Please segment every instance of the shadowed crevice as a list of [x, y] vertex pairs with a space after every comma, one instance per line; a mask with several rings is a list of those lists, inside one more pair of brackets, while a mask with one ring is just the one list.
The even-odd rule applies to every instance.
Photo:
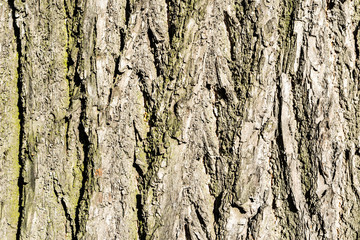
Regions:
[[184, 226], [185, 234], [185, 239], [188, 240], [192, 240], [190, 229], [189, 225], [187, 222]]
[[92, 145], [89, 137], [86, 131], [84, 126], [85, 110], [85, 99], [82, 99], [81, 103], [82, 107], [82, 112], [81, 121], [78, 127], [79, 135], [79, 139], [83, 147], [84, 156], [83, 165], [82, 178], [82, 182], [78, 201], [75, 212], [76, 212], [75, 223], [76, 228], [75, 237], [76, 238], [80, 235], [78, 234], [85, 232], [85, 225], [88, 217], [89, 203], [91, 193], [89, 191], [91, 190], [90, 185], [94, 176], [92, 171], [93, 169], [93, 163], [91, 160], [91, 153], [90, 153]]
[[360, 23], [358, 23], [353, 33], [355, 42], [355, 47], [356, 59], [359, 59], [360, 55], [360, 50], [359, 46], [360, 38], [359, 30], [360, 26]]
[[138, 234], [139, 240], [146, 240], [146, 220], [144, 216], [144, 212], [142, 200], [143, 196], [141, 194], [137, 194], [139, 195], [136, 195], [136, 206], [138, 225]]
[[231, 60], [235, 61], [236, 59], [235, 45], [236, 45], [235, 37], [233, 36], [232, 29], [233, 21], [230, 16], [225, 10], [224, 13], [224, 21], [228, 37], [228, 38], [230, 45], [230, 50]]
[[[272, 170], [273, 180], [272, 188], [274, 199], [277, 199], [278, 203], [273, 202], [272, 208], [274, 209], [276, 216], [283, 217], [287, 220], [281, 225], [281, 232], [284, 236], [288, 236], [294, 232], [299, 233], [299, 227], [293, 223], [301, 223], [301, 219], [299, 219], [299, 214], [293, 199], [291, 190], [289, 177], [288, 175], [289, 169], [287, 157], [285, 150], [285, 145], [283, 137], [283, 130], [281, 125], [282, 119], [281, 115], [282, 109], [283, 100], [281, 94], [281, 88], [279, 83], [277, 89], [277, 99], [276, 103], [278, 106], [275, 110], [278, 117], [277, 123], [278, 121], [277, 130], [275, 136], [275, 142], [276, 152], [273, 158]], [[302, 235], [296, 235], [299, 237]]]
[[[143, 170], [136, 162], [136, 152], [135, 154], [136, 149], [135, 148], [134, 155], [134, 159], [133, 166], [138, 174], [139, 174], [139, 179], [137, 185], [138, 191], [139, 189], [139, 194], [136, 195], [136, 203], [137, 223], [137, 231], [139, 240], [145, 240], [146, 238], [146, 220], [144, 216], [144, 208], [142, 200], [143, 198], [143, 192], [144, 188], [143, 183], [143, 178], [145, 174]], [[136, 141], [137, 143], [139, 140], [139, 135], [137, 131], [134, 122], [134, 125]]]
[[17, 9], [15, 6], [15, 0], [9, 0], [8, 3], [11, 11], [12, 25], [13, 26], [16, 44], [16, 49], [18, 57], [17, 60], [17, 81], [18, 101], [17, 106], [19, 115], [18, 115], [20, 127], [19, 136], [19, 152], [18, 158], [20, 167], [19, 174], [18, 182], [19, 194], [19, 213], [18, 224], [17, 228], [16, 239], [20, 239], [21, 235], [21, 228], [24, 215], [24, 210], [25, 198], [24, 200], [25, 182], [23, 174], [25, 166], [25, 162], [22, 149], [23, 148], [24, 128], [25, 117], [24, 116], [26, 110], [24, 100], [22, 97], [23, 83], [22, 76], [23, 78], [22, 67], [22, 60], [23, 58], [22, 47], [20, 29], [16, 22], [16, 15]]
[[334, 0], [326, 0], [327, 8], [328, 10], [332, 10], [335, 6], [336, 5], [336, 1]]
[[195, 203], [193, 203], [194, 205], [196, 215], [198, 219], [202, 229], [205, 232], [207, 239], [211, 239], [211, 236], [209, 232], [208, 232], [206, 227], [207, 225], [204, 218], [201, 214], [199, 208], [199, 206], [195, 205]]
[[127, 26], [129, 25], [130, 17], [132, 12], [131, 5], [131, 0], [126, 0], [125, 13], [125, 25]]
[[63, 192], [59, 193], [56, 189], [56, 185], [57, 186], [61, 189], [61, 187], [59, 183], [54, 178], [53, 184], [54, 188], [54, 192], [56, 197], [61, 204], [64, 211], [64, 213], [65, 217], [69, 224], [71, 229], [72, 239], [76, 239], [74, 226], [73, 221], [69, 212], [71, 212], [70, 211], [67, 206], [63, 196], [64, 194]]
[[173, 10], [174, 6], [173, 5], [172, 0], [166, 0], [167, 12], [167, 20], [168, 30], [169, 40], [170, 46], [172, 42], [175, 34], [176, 32], [176, 28], [174, 24], [173, 23], [173, 18], [172, 20], [174, 13], [173, 15]]
[[221, 211], [222, 213], [221, 206], [223, 198], [223, 192], [222, 192], [215, 198], [213, 206], [213, 212], [215, 223], [216, 223], [214, 227], [215, 228], [215, 232], [217, 232], [217, 225], [221, 224], [220, 223], [220, 220], [222, 216]]
[[[76, 231], [75, 235], [77, 239], [83, 239], [86, 232], [86, 225], [89, 216], [90, 200], [93, 193], [96, 187], [96, 180], [94, 174], [95, 159], [97, 151], [97, 140], [96, 129], [94, 132], [89, 124], [88, 111], [92, 111], [88, 101], [88, 91], [87, 87], [88, 81], [92, 80], [91, 78], [95, 76], [96, 72], [94, 68], [96, 64], [95, 49], [92, 48], [93, 54], [90, 58], [90, 70], [94, 74], [85, 79], [80, 78], [79, 72], [85, 70], [77, 67], [75, 77], [80, 83], [81, 101], [81, 107], [80, 122], [78, 126], [79, 139], [82, 146], [82, 150], [84, 154], [82, 174], [82, 182], [78, 202], [76, 208], [76, 215], [75, 219]], [[93, 25], [93, 33], [91, 41], [93, 41], [93, 46], [96, 46], [96, 32], [97, 34], [96, 24]]]
[[150, 45], [151, 51], [154, 57], [154, 64], [156, 69], [157, 75], [158, 76], [162, 75], [161, 64], [161, 63], [159, 60], [159, 56], [157, 44], [158, 44], [158, 41], [155, 36], [153, 32], [149, 26], [147, 33]]
[[[115, 64], [113, 74], [113, 82], [111, 87], [110, 87], [107, 105], [107, 109], [108, 107], [109, 109], [112, 99], [113, 101], [114, 89], [120, 80], [121, 75], [123, 74], [120, 70], [120, 64], [122, 55], [125, 48], [126, 40], [126, 30], [122, 28], [120, 31], [120, 51], [118, 56], [116, 56], [114, 60]], [[110, 72], [112, 71], [107, 67], [106, 70]]]

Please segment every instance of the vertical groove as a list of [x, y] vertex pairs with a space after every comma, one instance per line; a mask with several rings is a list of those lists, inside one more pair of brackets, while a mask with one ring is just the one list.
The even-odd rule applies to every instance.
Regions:
[[[151, 114], [148, 116], [149, 132], [144, 142], [143, 147], [146, 157], [146, 162], [147, 166], [144, 174], [137, 168], [140, 178], [138, 184], [138, 188], [140, 193], [137, 197], [137, 206], [139, 227], [138, 234], [140, 239], [151, 239], [156, 236], [157, 230], [160, 226], [161, 222], [160, 216], [154, 216], [154, 221], [151, 221], [147, 208], [148, 200], [155, 197], [156, 194], [151, 190], [156, 190], [157, 172], [160, 167], [160, 163], [168, 157], [166, 157], [170, 143], [169, 138], [178, 139], [176, 135], [182, 123], [170, 107], [182, 96], [172, 96], [170, 92], [175, 92], [175, 88], [180, 87], [180, 83], [173, 81], [174, 87], [169, 87], [170, 81], [180, 79], [179, 75], [184, 74], [181, 70], [181, 66], [184, 60], [178, 55], [182, 52], [185, 39], [186, 25], [190, 18], [195, 16], [193, 15], [195, 2], [190, 0], [178, 2], [169, 0], [165, 1], [167, 5], [168, 17], [171, 13], [172, 18], [168, 20], [168, 31], [170, 42], [170, 49], [157, 38], [155, 30], [149, 27], [143, 32], [148, 36], [149, 44], [149, 48], [154, 57], [154, 66], [157, 73], [156, 79], [157, 83], [152, 85], [156, 87], [156, 96], [149, 92], [149, 90], [144, 83], [144, 79], [147, 75], [146, 69], [140, 69], [136, 71], [140, 83], [140, 87], [144, 97], [145, 103], [145, 111]], [[160, 58], [161, 54], [168, 54], [168, 61]], [[163, 110], [161, 106], [166, 106]]]
[[125, 25], [128, 26], [130, 19], [130, 18], [132, 11], [131, 4], [131, 0], [126, 0], [125, 15]]
[[[74, 63], [71, 57], [71, 46], [69, 46], [71, 34], [70, 28], [72, 27], [71, 21], [72, 16], [70, 12], [69, 7], [66, 0], [63, 1], [65, 12], [66, 38], [66, 50], [65, 48], [67, 58], [65, 59], [66, 63], [66, 76], [65, 76], [68, 86], [68, 94], [69, 102], [67, 108], [67, 113], [64, 120], [65, 120], [66, 129], [65, 136], [65, 148], [67, 161], [69, 161], [68, 154], [70, 137], [69, 134], [71, 122], [71, 117], [69, 112], [71, 108], [72, 102], [72, 95], [71, 91], [72, 87], [71, 84], [71, 80], [69, 76], [70, 68]], [[61, 204], [64, 211], [65, 218], [70, 226], [72, 239], [76, 238], [75, 237], [75, 231], [74, 220], [71, 215], [69, 207], [73, 206], [67, 206], [63, 196], [59, 194], [56, 190], [55, 184], [62, 188], [60, 184], [54, 179], [54, 191], [56, 196], [58, 200]], [[75, 9], [77, 4], [75, 3]]]
[[[281, 113], [282, 105], [281, 88], [279, 83], [277, 89], [277, 104], [279, 105], [277, 109], [278, 113], [278, 120], [277, 133], [275, 137], [276, 142], [277, 154], [274, 160], [273, 172], [276, 173], [274, 181], [275, 182], [273, 188], [274, 196], [274, 200], [280, 197], [283, 202], [281, 207], [285, 209], [285, 221], [280, 224], [282, 228], [281, 231], [283, 236], [287, 236], [288, 238], [299, 237], [298, 233], [300, 233], [299, 226], [292, 223], [301, 223], [299, 217], [298, 211], [295, 205], [294, 201], [289, 184], [289, 179], [288, 175], [289, 167], [287, 163], [287, 156], [285, 152], [285, 147], [283, 137], [283, 130], [281, 126]], [[273, 203], [276, 210], [279, 206]], [[282, 217], [278, 211], [279, 217]], [[296, 233], [293, 235], [291, 234]]]
[[[77, 0], [72, 3], [64, 0], [64, 4], [66, 21], [66, 32], [67, 36], [66, 49], [67, 56], [66, 63], [66, 79], [68, 83], [69, 93], [69, 105], [67, 110], [67, 114], [65, 118], [65, 124], [67, 124], [66, 133], [66, 151], [69, 151], [69, 131], [71, 131], [71, 124], [74, 120], [72, 115], [75, 110], [73, 108], [74, 100], [78, 98], [76, 91], [80, 86], [81, 81], [77, 71], [78, 71], [80, 53], [73, 57], [71, 52], [80, 47], [79, 35], [80, 35], [82, 23], [81, 11]], [[77, 239], [77, 235], [80, 227], [79, 222], [80, 209], [79, 208], [80, 201], [84, 190], [84, 171], [82, 171], [82, 179], [77, 181], [83, 181], [79, 190], [78, 200], [75, 206], [71, 205], [72, 208], [75, 212], [75, 217], [72, 217], [63, 197], [58, 198], [62, 205], [65, 213], [66, 218], [69, 222], [71, 229], [72, 239]], [[87, 153], [86, 155], [87, 146], [84, 142], [88, 139], [83, 137], [79, 124], [78, 129], [80, 142], [83, 146], [83, 150], [86, 162]], [[81, 107], [83, 103], [81, 99]]]
[[24, 163], [22, 151], [23, 144], [24, 126], [24, 115], [25, 111], [22, 96], [23, 83], [22, 82], [22, 49], [20, 33], [20, 29], [16, 22], [16, 13], [17, 9], [16, 9], [14, 0], [9, 0], [8, 3], [11, 10], [12, 20], [12, 25], [14, 29], [14, 33], [16, 41], [16, 49], [18, 57], [17, 75], [18, 77], [17, 82], [18, 98], [18, 102], [17, 106], [18, 106], [20, 128], [19, 137], [19, 156], [18, 156], [20, 168], [19, 176], [18, 180], [19, 196], [19, 215], [17, 231], [16, 235], [16, 239], [20, 239], [21, 235], [21, 228], [23, 215], [24, 203], [23, 205], [24, 179], [23, 175], [24, 167]]
[[69, 222], [71, 230], [72, 238], [73, 239], [75, 239], [75, 233], [74, 226], [72, 222], [71, 213], [70, 215], [69, 210], [67, 206], [63, 196], [64, 194], [63, 192], [59, 192], [56, 190], [56, 186], [59, 186], [57, 187], [61, 188], [61, 185], [57, 182], [59, 181], [54, 180], [53, 184], [54, 188], [54, 192], [57, 198], [61, 204], [64, 211], [64, 214], [67, 221]]
[[278, 25], [280, 39], [278, 44], [281, 44], [282, 48], [278, 54], [278, 62], [276, 67], [277, 75], [277, 99], [278, 121], [276, 141], [276, 145], [278, 153], [274, 160], [273, 172], [275, 177], [275, 183], [273, 186], [274, 200], [278, 198], [277, 195], [281, 195], [281, 206], [278, 206], [274, 203], [277, 218], [285, 218], [285, 221], [280, 221], [281, 230], [281, 234], [289, 238], [304, 238], [304, 229], [302, 229], [302, 224], [297, 207], [296, 208], [293, 190], [290, 186], [289, 172], [290, 167], [288, 164], [287, 155], [285, 152], [284, 133], [281, 124], [282, 119], [281, 114], [284, 102], [281, 95], [281, 75], [284, 73], [289, 74], [289, 67], [292, 63], [292, 51], [294, 40], [293, 30], [297, 5], [295, 0], [289, 1], [283, 0], [281, 6], [283, 7]]
[[360, 36], [359, 37], [359, 33], [360, 23], [358, 23], [356, 27], [354, 32], [353, 33], [355, 41], [355, 47], [356, 59], [359, 59], [360, 53], [359, 44], [359, 40], [358, 40]]
[[[75, 220], [76, 228], [76, 239], [82, 239], [86, 231], [86, 225], [89, 215], [90, 200], [92, 195], [95, 190], [96, 184], [94, 176], [94, 161], [97, 149], [97, 138], [95, 133], [94, 135], [90, 126], [89, 128], [87, 112], [89, 110], [88, 105], [88, 100], [86, 82], [82, 79], [78, 79], [81, 81], [80, 90], [82, 94], [81, 99], [81, 110], [80, 123], [78, 128], [79, 132], [79, 138], [83, 146], [84, 158], [83, 163], [82, 182], [79, 199], [76, 208], [76, 216]], [[91, 71], [95, 74], [95, 70], [93, 67], [96, 62], [95, 56], [96, 36], [96, 24], [94, 24], [92, 39], [90, 40], [94, 41], [94, 49], [92, 49], [94, 55], [90, 57]], [[88, 78], [94, 77], [91, 74]]]
[[[84, 127], [84, 123], [81, 122], [79, 126], [79, 138], [83, 146], [84, 156], [83, 168], [82, 177], [82, 181], [79, 198], [78, 203], [76, 207], [76, 215], [75, 219], [76, 231], [74, 237], [76, 240], [78, 236], [84, 229], [84, 220], [86, 217], [86, 212], [84, 217], [84, 210], [87, 212], [89, 203], [87, 197], [87, 183], [89, 180], [89, 174], [91, 174], [91, 170], [89, 173], [90, 161], [90, 150], [91, 146], [89, 137], [86, 132]], [[84, 121], [85, 107], [85, 102], [86, 101], [82, 100], [82, 121]]]

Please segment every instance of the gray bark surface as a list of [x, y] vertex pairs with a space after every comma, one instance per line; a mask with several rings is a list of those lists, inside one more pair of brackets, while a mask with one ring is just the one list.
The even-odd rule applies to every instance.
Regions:
[[356, 0], [129, 0], [0, 0], [0, 239], [315, 239], [359, 239], [360, 225], [360, 105], [359, 101], [360, 85], [360, 2]]

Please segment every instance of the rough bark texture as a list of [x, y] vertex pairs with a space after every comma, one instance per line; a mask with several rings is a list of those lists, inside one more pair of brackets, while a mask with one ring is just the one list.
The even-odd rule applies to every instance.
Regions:
[[360, 225], [360, 85], [360, 2], [355, 0], [123, 0], [0, 0], [0, 239], [322, 239], [359, 239]]

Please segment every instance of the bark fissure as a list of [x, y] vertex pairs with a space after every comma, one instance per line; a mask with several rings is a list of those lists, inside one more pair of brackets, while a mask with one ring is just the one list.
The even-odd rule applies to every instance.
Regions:
[[[63, 196], [59, 200], [65, 212], [66, 217], [70, 223], [72, 239], [81, 239], [85, 231], [85, 227], [88, 208], [88, 200], [85, 199], [88, 189], [86, 184], [89, 180], [89, 173], [88, 173], [90, 153], [89, 153], [91, 145], [89, 138], [85, 130], [84, 122], [86, 121], [86, 102], [84, 84], [80, 76], [81, 67], [82, 37], [83, 13], [80, 4], [76, 1], [72, 2], [64, 1], [66, 17], [67, 42], [66, 43], [67, 63], [66, 61], [67, 72], [66, 79], [67, 77], [69, 92], [69, 104], [65, 118], [66, 130], [65, 136], [66, 140], [67, 157], [68, 161], [74, 160], [70, 154], [70, 141], [70, 136], [76, 132], [76, 133], [81, 145], [79, 149], [84, 155], [84, 159], [77, 159], [82, 154], [77, 153], [75, 167], [81, 171], [80, 175], [74, 175], [76, 182], [81, 181], [80, 189], [74, 189], [75, 192], [71, 193], [73, 197], [78, 197], [75, 204], [67, 206]], [[79, 100], [80, 102], [80, 114], [79, 119], [76, 119], [77, 113], [76, 105]], [[74, 212], [75, 216], [71, 216], [70, 212]], [[59, 183], [60, 190], [62, 188]]]
[[19, 210], [19, 216], [17, 228], [16, 239], [20, 239], [21, 235], [21, 227], [23, 218], [24, 204], [24, 189], [25, 181], [23, 175], [24, 169], [23, 146], [24, 131], [25, 115], [24, 117], [25, 112], [24, 99], [22, 95], [23, 84], [22, 79], [22, 62], [23, 58], [22, 51], [22, 46], [20, 28], [16, 22], [17, 17], [16, 16], [17, 9], [15, 5], [15, 0], [9, 0], [8, 3], [11, 10], [12, 24], [14, 31], [14, 36], [16, 41], [17, 63], [17, 87], [18, 101], [17, 105], [18, 109], [18, 115], [20, 127], [19, 134], [19, 152], [18, 159], [20, 167], [19, 174], [18, 183], [17, 183], [19, 190], [19, 207], [18, 212]]
[[142, 200], [142, 194], [138, 194], [137, 196], [136, 194], [136, 203], [138, 223], [138, 234], [139, 240], [146, 240], [146, 235], [147, 237], [146, 231], [147, 229], [145, 223], [146, 225], [146, 220], [144, 216], [144, 212]]
[[[82, 178], [82, 183], [81, 185], [78, 203], [76, 207], [76, 215], [75, 222], [77, 227], [76, 230], [76, 236], [81, 239], [86, 233], [86, 225], [89, 215], [90, 200], [92, 195], [95, 190], [96, 186], [96, 179], [94, 175], [95, 167], [95, 161], [98, 142], [96, 134], [96, 130], [94, 130], [89, 126], [88, 111], [90, 111], [89, 107], [87, 81], [91, 81], [91, 78], [95, 77], [95, 71], [94, 67], [96, 61], [94, 56], [90, 56], [90, 68], [94, 75], [90, 75], [87, 79], [81, 79], [80, 91], [82, 94], [80, 101], [81, 101], [81, 109], [80, 122], [78, 127], [79, 135], [79, 139], [83, 147], [84, 157], [83, 161]], [[96, 24], [93, 29], [93, 35], [92, 41], [94, 42], [94, 46], [96, 46]], [[93, 54], [96, 55], [95, 48]]]
[[136, 126], [135, 122], [133, 122], [133, 126], [135, 135], [135, 147], [136, 145], [134, 152], [133, 166], [138, 174], [138, 180], [137, 187], [139, 192], [140, 193], [136, 195], [136, 204], [137, 226], [137, 230], [138, 238], [141, 240], [145, 240], [146, 238], [146, 233], [147, 229], [144, 209], [144, 195], [146, 191], [146, 189], [144, 183], [144, 178], [147, 170], [147, 166], [142, 166], [142, 164], [147, 164], [142, 162], [140, 163], [137, 162], [137, 151], [143, 151], [144, 146], [142, 141], [146, 140], [145, 139], [141, 139], [140, 135], [137, 129], [136, 130]]
[[360, 23], [358, 23], [353, 33], [355, 42], [355, 49], [356, 59], [359, 59], [360, 55], [360, 47], [359, 49], [360, 35], [359, 31], [360, 27]]
[[89, 200], [89, 191], [91, 191], [89, 188], [89, 182], [93, 179], [92, 172], [93, 166], [92, 166], [90, 150], [91, 150], [91, 143], [88, 135], [85, 130], [84, 124], [85, 118], [84, 113], [85, 115], [85, 100], [82, 100], [82, 113], [81, 122], [78, 127], [79, 133], [79, 139], [83, 147], [84, 156], [83, 163], [82, 178], [82, 182], [78, 202], [75, 210], [76, 214], [75, 220], [76, 230], [75, 236], [81, 236], [85, 233], [86, 221], [88, 216]]
[[[273, 167], [273, 175], [274, 183], [272, 186], [274, 197], [274, 201], [273, 208], [280, 218], [286, 217], [281, 223], [281, 235], [287, 238], [292, 238], [303, 237], [300, 228], [300, 224], [301, 219], [299, 217], [298, 210], [294, 202], [292, 194], [292, 189], [289, 188], [289, 177], [287, 173], [290, 171], [287, 161], [288, 161], [287, 157], [283, 138], [284, 134], [282, 130], [281, 123], [282, 120], [281, 113], [282, 104], [284, 104], [282, 100], [280, 84], [277, 88], [277, 99], [279, 99], [275, 103], [279, 105], [278, 110], [278, 123], [276, 137], [275, 135], [276, 143], [277, 153], [274, 158]], [[281, 205], [275, 202], [278, 200], [281, 200]]]
[[236, 40], [233, 35], [231, 28], [232, 24], [233, 25], [232, 21], [233, 21], [229, 14], [225, 11], [224, 12], [224, 21], [226, 28], [228, 36], [228, 39], [230, 44], [230, 48], [231, 60], [234, 61], [236, 60], [236, 54], [235, 50], [236, 44]]
[[162, 75], [161, 62], [160, 62], [158, 54], [159, 54], [157, 47], [158, 41], [155, 36], [150, 27], [149, 26], [147, 33], [149, 41], [149, 46], [150, 44], [151, 51], [154, 57], [154, 61], [157, 73], [157, 77], [158, 76]]
[[184, 225], [185, 231], [185, 236], [186, 240], [192, 240], [191, 234], [190, 230], [189, 223], [187, 223]]
[[[75, 231], [74, 227], [74, 223], [70, 213], [69, 207], [67, 205], [64, 198], [64, 193], [61, 186], [56, 179], [53, 179], [54, 191], [55, 194], [58, 200], [61, 204], [64, 212], [64, 214], [70, 226], [72, 239], [76, 239]], [[57, 189], [57, 186], [60, 190], [60, 193]]]
[[[281, 122], [283, 121], [281, 112], [284, 104], [288, 104], [290, 106], [297, 105], [298, 97], [299, 96], [295, 90], [294, 93], [294, 99], [282, 99], [281, 92], [285, 86], [280, 86], [279, 82], [278, 91], [278, 104], [280, 104], [279, 117], [278, 115], [279, 122], [278, 126], [279, 134], [277, 143], [280, 150], [280, 168], [283, 171], [280, 178], [284, 180], [283, 185], [287, 190], [284, 194], [283, 199], [285, 206], [289, 211], [287, 223], [280, 223], [286, 235], [302, 238], [306, 236], [305, 229], [305, 221], [301, 218], [301, 214], [305, 214], [299, 212], [299, 205], [301, 201], [298, 194], [302, 195], [301, 189], [297, 189], [295, 183], [298, 180], [288, 173], [295, 167], [289, 166], [288, 162], [297, 161], [299, 156], [300, 160], [303, 156], [303, 148], [301, 141], [298, 147], [296, 142], [293, 146], [288, 146], [288, 148], [294, 148], [299, 150], [297, 152], [285, 154], [286, 150], [283, 140], [286, 136], [282, 129]], [[294, 51], [292, 50], [295, 46], [294, 33], [294, 27], [298, 5], [299, 3], [295, 1], [283, 1], [283, 11], [281, 14], [279, 25], [280, 29], [279, 33], [281, 38], [279, 43], [284, 47], [280, 53], [279, 51], [278, 78], [280, 82], [283, 73], [284, 74], [291, 79], [291, 84], [293, 87], [296, 82], [295, 78], [292, 74], [291, 66], [294, 64]], [[299, 124], [299, 117], [295, 106], [295, 118], [297, 125], [295, 131], [297, 131], [301, 134], [302, 130], [298, 128]], [[304, 174], [310, 174], [308, 169], [301, 174], [301, 180], [303, 184], [306, 178], [305, 178]], [[294, 236], [292, 232], [296, 233]], [[305, 149], [309, 149], [306, 146]]]
[[132, 11], [132, 9], [131, 0], [126, 0], [125, 15], [125, 25], [128, 26], [129, 24], [130, 19]]

